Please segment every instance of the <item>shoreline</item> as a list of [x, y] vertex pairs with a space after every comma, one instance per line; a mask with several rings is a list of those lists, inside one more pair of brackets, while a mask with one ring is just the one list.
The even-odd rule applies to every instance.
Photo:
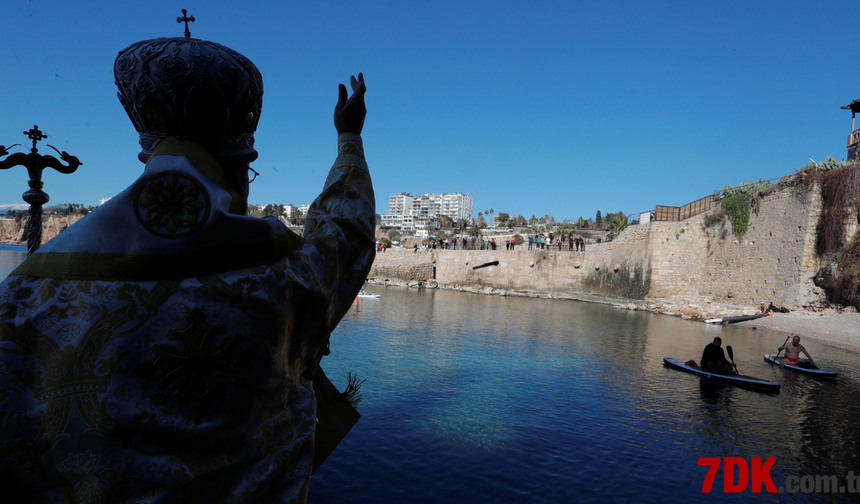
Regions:
[[[610, 298], [592, 295], [528, 290], [509, 290], [477, 285], [439, 284], [435, 280], [421, 281], [417, 280], [407, 281], [385, 278], [368, 278], [366, 283], [370, 285], [403, 286], [408, 288], [452, 290], [477, 294], [567, 300], [605, 304], [618, 309], [642, 311], [658, 314], [679, 317], [685, 320], [702, 323], [709, 318], [732, 317], [755, 314], [757, 307], [715, 303], [707, 297], [677, 297], [637, 300]], [[830, 308], [820, 312], [808, 311], [798, 311], [786, 313], [775, 313], [771, 316], [737, 323], [743, 326], [784, 337], [797, 334], [804, 338], [860, 354], [860, 313], [850, 312], [839, 313]]]

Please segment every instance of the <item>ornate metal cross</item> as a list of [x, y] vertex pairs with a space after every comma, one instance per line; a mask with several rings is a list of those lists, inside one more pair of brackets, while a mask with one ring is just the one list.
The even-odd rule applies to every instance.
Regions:
[[39, 130], [37, 125], [34, 125], [34, 127], [28, 131], [24, 131], [24, 134], [28, 136], [32, 140], [33, 144], [31, 151], [32, 153], [36, 153], [37, 149], [36, 145], [38, 141], [49, 138], [48, 136], [43, 134], [43, 132]]
[[186, 9], [181, 9], [183, 16], [181, 17], [177, 17], [177, 22], [180, 23], [185, 22], [185, 28], [184, 35], [186, 38], [190, 38], [190, 31], [188, 26], [188, 22], [194, 22], [195, 20], [193, 15], [188, 18]]
[[[42, 232], [42, 206], [50, 200], [49, 195], [41, 190], [44, 185], [41, 180], [43, 169], [51, 167], [62, 173], [69, 174], [74, 172], [82, 163], [75, 157], [64, 151], [60, 152], [54, 146], [48, 145], [60, 155], [61, 160], [68, 164], [64, 165], [52, 155], [40, 155], [36, 146], [38, 141], [48, 138], [39, 129], [36, 124], [31, 130], [22, 132], [34, 143], [29, 154], [19, 153], [11, 154], [6, 160], [0, 160], [0, 169], [6, 169], [20, 165], [27, 168], [30, 179], [28, 183], [30, 190], [26, 191], [21, 198], [30, 205], [27, 227], [28, 255], [32, 254], [41, 246]], [[10, 153], [5, 146], [0, 145], [0, 159]], [[21, 144], [12, 144], [9, 148], [14, 147]]]

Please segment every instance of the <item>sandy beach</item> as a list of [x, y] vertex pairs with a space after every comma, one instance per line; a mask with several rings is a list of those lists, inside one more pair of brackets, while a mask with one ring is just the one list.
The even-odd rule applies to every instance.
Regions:
[[860, 313], [824, 314], [819, 314], [799, 312], [785, 313], [777, 313], [771, 316], [739, 323], [749, 327], [754, 327], [758, 330], [781, 335], [783, 338], [795, 334], [840, 348], [860, 353]]

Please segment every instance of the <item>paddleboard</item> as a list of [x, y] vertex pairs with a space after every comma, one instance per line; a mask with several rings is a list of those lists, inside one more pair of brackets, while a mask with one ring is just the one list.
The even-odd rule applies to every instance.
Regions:
[[761, 314], [742, 316], [737, 317], [717, 318], [705, 320], [705, 323], [710, 323], [714, 324], [723, 323], [733, 323], [756, 319], [773, 315], [770, 313], [765, 314]]
[[778, 392], [780, 389], [780, 384], [775, 382], [764, 380], [749, 376], [739, 375], [737, 373], [727, 374], [713, 373], [703, 370], [698, 366], [690, 366], [685, 363], [669, 357], [664, 357], [664, 365], [678, 370], [683, 371], [697, 375], [704, 379], [733, 385], [760, 391], [771, 392]]
[[[833, 378], [837, 377], [837, 373], [834, 371], [818, 367], [812, 368], [808, 368], [801, 365], [786, 364], [784, 369], [789, 369], [796, 372], [809, 375], [816, 376], [822, 378]], [[782, 358], [775, 358], [775, 356], [770, 354], [764, 355], [764, 360], [769, 363], [776, 365], [779, 365]]]

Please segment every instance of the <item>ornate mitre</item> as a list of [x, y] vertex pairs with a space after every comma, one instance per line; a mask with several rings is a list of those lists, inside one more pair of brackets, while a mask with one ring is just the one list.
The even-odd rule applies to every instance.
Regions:
[[262, 106], [263, 87], [261, 74], [253, 63], [243, 55], [223, 45], [189, 37], [160, 38], [138, 42], [120, 52], [115, 61], [114, 70], [119, 99], [139, 134], [142, 151], [138, 156], [144, 163], [160, 141], [168, 137], [188, 138], [198, 142], [220, 161], [245, 163], [257, 159], [257, 153], [254, 147], [254, 136]]

